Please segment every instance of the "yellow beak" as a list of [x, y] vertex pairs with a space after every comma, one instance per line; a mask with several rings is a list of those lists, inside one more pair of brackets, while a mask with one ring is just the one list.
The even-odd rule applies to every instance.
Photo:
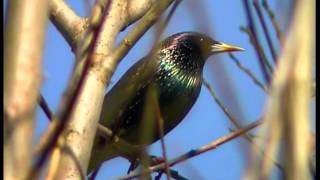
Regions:
[[211, 46], [211, 52], [215, 53], [218, 52], [225, 52], [238, 51], [242, 51], [246, 50], [240, 47], [234, 46], [219, 42], [219, 44], [215, 44]]

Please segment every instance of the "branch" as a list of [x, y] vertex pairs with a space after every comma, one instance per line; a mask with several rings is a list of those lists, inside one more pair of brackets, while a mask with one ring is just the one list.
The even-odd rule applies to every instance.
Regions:
[[241, 70], [246, 74], [247, 74], [252, 81], [265, 92], [267, 92], [267, 88], [266, 87], [263, 83], [258, 80], [258, 79], [248, 68], [244, 67], [236, 57], [236, 56], [231, 53], [228, 53], [229, 57], [234, 61], [239, 68]]
[[[61, 121], [65, 123], [65, 126], [60, 125], [60, 129], [64, 129], [64, 132], [61, 137], [66, 138], [66, 144], [74, 153], [82, 166], [80, 170], [69, 157], [63, 154], [59, 161], [59, 168], [57, 172], [57, 179], [64, 179], [72, 177], [78, 179], [82, 168], [85, 173], [87, 168], [90, 157], [90, 153], [98, 122], [104, 93], [104, 84], [100, 77], [104, 76], [101, 66], [98, 65], [105, 53], [109, 53], [118, 33], [125, 22], [122, 15], [125, 11], [126, 5], [126, 1], [119, 1], [115, 3], [110, 2], [106, 7], [105, 11], [98, 13], [94, 9], [90, 22], [92, 25], [85, 38], [84, 41], [86, 41], [92, 37], [92, 41], [86, 51], [85, 51], [87, 55], [83, 56], [81, 49], [86, 49], [86, 44], [83, 44], [83, 48], [79, 48], [77, 55], [77, 66], [68, 88], [66, 92], [71, 94], [62, 103], [59, 110], [58, 116]], [[102, 8], [103, 4], [98, 3], [93, 8]], [[80, 71], [80, 78], [76, 77]], [[98, 20], [98, 25], [97, 22], [94, 20]]]
[[[89, 26], [89, 20], [85, 17], [83, 18], [78, 15], [62, 0], [52, 0], [50, 6], [50, 20], [56, 27], [63, 36], [75, 53], [76, 46], [80, 41], [87, 30]], [[142, 16], [144, 15], [146, 11], [150, 8], [154, 0], [130, 0], [127, 5], [126, 18], [127, 19], [122, 28], [128, 26], [138, 20]], [[103, 4], [101, 11], [105, 11], [106, 6], [108, 3], [108, 1], [101, 1]]]
[[273, 46], [269, 31], [268, 30], [264, 17], [262, 13], [261, 7], [259, 2], [257, 1], [259, 0], [254, 0], [253, 3], [255, 9], [257, 13], [259, 19], [261, 23], [263, 31], [267, 41], [268, 46], [270, 50], [271, 54], [272, 57], [274, 62], [276, 63], [277, 57], [277, 56], [274, 46]]
[[[208, 82], [204, 80], [204, 84], [208, 89], [210, 93], [211, 94], [218, 105], [222, 110], [224, 113], [228, 118], [234, 125], [237, 129], [241, 129], [242, 127], [238, 120], [233, 117], [232, 116], [229, 112], [228, 110], [223, 103], [217, 96], [213, 88], [207, 83]], [[265, 154], [265, 152], [262, 147], [258, 145], [259, 144], [255, 142], [253, 138], [253, 135], [248, 132], [249, 133], [245, 133], [245, 139], [249, 141], [252, 145], [254, 147], [258, 149], [263, 154]], [[271, 157], [270, 157], [272, 162], [273, 162], [275, 166], [279, 168], [281, 170], [283, 170], [283, 168], [281, 164]]]
[[163, 11], [174, 1], [172, 0], [163, 0], [154, 4], [149, 10], [142, 18], [135, 28], [131, 31], [117, 47], [113, 52], [113, 53], [106, 57], [103, 64], [104, 68], [108, 71], [107, 76], [107, 81], [108, 83], [111, 77], [110, 75], [113, 74], [114, 70], [116, 66], [120, 61], [129, 51], [137, 41], [155, 22], [160, 16]]
[[250, 41], [253, 46], [256, 53], [258, 57], [260, 68], [262, 71], [263, 76], [267, 83], [268, 85], [270, 82], [270, 74], [272, 71], [272, 67], [268, 60], [266, 60], [266, 57], [262, 48], [258, 43], [257, 39], [255, 37], [250, 29], [251, 28], [245, 27], [240, 27], [240, 31], [244, 32], [245, 33], [249, 36]]
[[50, 3], [50, 19], [51, 21], [56, 27], [74, 51], [76, 48], [77, 43], [81, 37], [88, 27], [88, 19], [84, 18], [82, 18], [73, 11], [64, 1], [65, 0], [51, 0]]
[[8, 2], [8, 7], [5, 21], [4, 48], [4, 103], [3, 101], [4, 109], [4, 175], [5, 179], [25, 179], [32, 162], [32, 139], [34, 119], [38, 94], [42, 79], [42, 59], [47, 20], [48, 7], [49, 1], [43, 0], [13, 0]]
[[266, 128], [262, 133], [265, 139], [266, 155], [262, 157], [256, 155], [254, 159], [256, 163], [251, 164], [250, 170], [247, 175], [251, 179], [268, 179], [271, 173], [271, 162], [266, 156], [273, 157], [277, 156], [278, 149], [283, 149], [284, 155], [284, 166], [286, 179], [311, 179], [309, 168], [310, 148], [310, 100], [312, 79], [311, 77], [314, 60], [315, 26], [315, 0], [310, 0], [304, 1], [298, 0], [296, 6], [287, 38], [285, 40], [284, 48], [278, 62], [278, 66], [275, 72], [273, 81], [270, 90], [270, 97], [267, 103], [265, 117]]
[[[259, 120], [250, 124], [242, 129], [237, 130], [214, 141], [195, 150], [192, 150], [168, 162], [169, 165], [172, 166], [179, 163], [192, 158], [196, 156], [211, 150], [215, 149], [221, 145], [226, 143], [238, 137], [252, 129], [258, 126], [263, 122]], [[162, 163], [157, 165], [156, 165], [144, 170], [141, 172], [135, 172], [123, 177], [117, 178], [122, 180], [131, 179], [140, 176], [143, 174], [147, 174], [155, 171], [164, 170], [166, 164]]]
[[[266, 57], [263, 50], [258, 38], [258, 34], [255, 26], [252, 13], [250, 9], [249, 2], [248, 0], [242, 0], [244, 7], [244, 8], [248, 22], [248, 30], [250, 31], [247, 31], [251, 41], [254, 47], [257, 56], [259, 60], [260, 67], [263, 73], [265, 79], [268, 85], [270, 82], [270, 75], [266, 66], [267, 64], [268, 66], [269, 62]], [[269, 68], [270, 72], [272, 72], [271, 65]]]
[[281, 45], [283, 41], [283, 33], [282, 33], [278, 24], [276, 20], [276, 17], [274, 13], [269, 6], [267, 0], [262, 0], [262, 5], [263, 7], [266, 11], [269, 16], [269, 17], [271, 20], [273, 26], [276, 32], [277, 37], [279, 40]]
[[[115, 68], [120, 61], [128, 52], [133, 45], [147, 30], [149, 28], [156, 22], [160, 16], [173, 1], [174, 0], [163, 0], [161, 1], [157, 1], [142, 18], [138, 24], [124, 39], [113, 51], [113, 53], [110, 53], [103, 61], [103, 67], [105, 71], [106, 75], [104, 77], [107, 84], [109, 84], [110, 78], [113, 73]], [[107, 154], [102, 152], [99, 155], [91, 158], [90, 168], [94, 168], [98, 165], [104, 161], [109, 158], [105, 156]], [[101, 147], [96, 143], [92, 149], [100, 151]], [[139, 84], [133, 83], [129, 86], [134, 86], [129, 89], [135, 89], [134, 85], [135, 87]], [[107, 108], [106, 106], [102, 108]]]
[[[83, 59], [76, 62], [78, 62], [65, 94], [66, 95], [62, 101], [57, 117], [52, 125], [54, 128], [53, 132], [45, 146], [43, 151], [30, 174], [30, 177], [34, 177], [37, 172], [37, 169], [41, 167], [47, 157], [56, 144], [59, 138], [64, 138], [65, 134], [67, 139], [66, 143], [74, 152], [82, 166], [82, 168], [85, 172], [90, 155], [90, 147], [92, 147], [92, 141], [89, 140], [94, 138], [95, 131], [97, 126], [101, 103], [103, 98], [104, 84], [99, 81], [99, 71], [91, 64], [99, 60], [99, 56], [93, 56], [97, 49], [94, 45], [98, 46], [106, 44], [112, 44], [115, 40], [116, 34], [120, 29], [122, 21], [115, 18], [109, 20], [104, 24], [106, 16], [106, 12], [120, 19], [125, 7], [124, 5], [122, 9], [117, 7], [110, 10], [110, 12], [106, 11], [102, 14], [93, 14], [102, 17], [101, 23], [97, 26], [93, 26], [92, 31], [87, 33], [93, 37], [91, 46], [89, 46], [87, 52], [89, 55], [83, 57], [79, 57]], [[70, 159], [66, 156], [62, 155], [59, 164], [59, 168], [57, 172], [57, 177], [65, 179], [64, 176], [77, 178], [80, 174], [78, 167], [74, 165]], [[97, 43], [101, 34], [106, 31], [112, 34], [105, 39]], [[105, 24], [112, 23], [110, 27], [106, 30]], [[92, 94], [96, 94], [95, 98], [92, 98]], [[109, 46], [106, 51], [112, 49]], [[88, 105], [93, 108], [87, 109]], [[99, 2], [96, 6], [100, 6]]]

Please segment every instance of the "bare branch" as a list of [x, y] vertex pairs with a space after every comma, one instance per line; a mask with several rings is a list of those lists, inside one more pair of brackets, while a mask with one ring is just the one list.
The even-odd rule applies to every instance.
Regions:
[[[79, 16], [66, 4], [64, 0], [52, 0], [50, 3], [50, 19], [60, 32], [66, 40], [72, 49], [75, 50], [78, 44], [82, 37], [89, 27], [89, 23], [88, 18]], [[144, 15], [146, 11], [150, 8], [154, 0], [132, 0], [127, 3], [127, 10], [125, 14], [126, 18], [125, 17], [126, 21], [123, 26], [127, 26], [137, 21], [140, 17]], [[106, 6], [110, 0], [108, 1], [99, 1], [103, 4], [101, 11], [104, 11]]]
[[277, 58], [277, 56], [274, 46], [273, 46], [269, 31], [268, 30], [264, 17], [262, 13], [262, 10], [259, 2], [257, 1], [259, 0], [254, 0], [253, 3], [255, 9], [257, 13], [259, 19], [261, 23], [263, 31], [267, 41], [268, 46], [270, 50], [271, 54], [272, 57], [274, 62], [276, 62]]
[[280, 42], [281, 45], [283, 41], [283, 33], [282, 33], [278, 24], [276, 20], [276, 17], [274, 13], [270, 7], [269, 6], [267, 0], [262, 0], [262, 5], [264, 9], [265, 9], [271, 20], [273, 26], [276, 32], [276, 34]]
[[239, 68], [241, 70], [246, 74], [248, 75], [250, 79], [252, 79], [253, 82], [265, 92], [267, 92], [267, 89], [265, 85], [257, 79], [257, 78], [248, 68], [244, 67], [236, 57], [236, 56], [231, 53], [228, 53], [230, 58], [234, 61]]
[[285, 175], [287, 179], [310, 179], [309, 163], [310, 149], [310, 121], [309, 117], [310, 109], [310, 101], [312, 78], [311, 79], [314, 48], [315, 23], [315, 0], [310, 0], [306, 1], [298, 0], [289, 32], [284, 45], [284, 50], [280, 57], [277, 70], [275, 72], [273, 82], [270, 91], [270, 98], [268, 99], [265, 118], [266, 128], [262, 133], [265, 139], [264, 144], [266, 148], [266, 156], [260, 158], [256, 155], [255, 160], [248, 172], [248, 179], [266, 179], [270, 176], [272, 167], [270, 159], [265, 157], [275, 157], [282, 141], [283, 143]]
[[[252, 129], [258, 126], [263, 122], [259, 120], [250, 124], [242, 129], [232, 132], [214, 141], [195, 150], [192, 150], [168, 162], [170, 166], [177, 164], [192, 158], [208, 151], [215, 149], [221, 145], [226, 143], [238, 137]], [[141, 174], [145, 174], [150, 173], [156, 171], [162, 170], [165, 168], [165, 164], [161, 162], [161, 164], [156, 165], [137, 173], [135, 172], [123, 177], [117, 178], [123, 180], [134, 178], [140, 176]]]
[[127, 11], [128, 15], [128, 23], [124, 28], [132, 24], [141, 18], [149, 9], [155, 1], [156, 0], [130, 0], [128, 3], [128, 7]]
[[[228, 118], [234, 125], [237, 129], [241, 129], [242, 127], [238, 120], [237, 120], [233, 117], [231, 115], [228, 110], [223, 103], [217, 96], [214, 90], [210, 85], [209, 83], [204, 80], [204, 84], [208, 89], [210, 93], [211, 94], [218, 105], [222, 110]], [[247, 134], [246, 132], [244, 138], [247, 140], [251, 143], [252, 143], [252, 146], [256, 148], [263, 154], [265, 154], [265, 153], [261, 146], [260, 146], [253, 140], [254, 135], [253, 135], [248, 132]], [[281, 170], [283, 170], [283, 168], [281, 164], [271, 157], [270, 157], [272, 162], [273, 162], [275, 166], [279, 168]], [[232, 131], [234, 131], [233, 129]]]
[[[59, 114], [62, 122], [67, 123], [65, 128], [64, 135], [66, 139], [66, 145], [70, 147], [75, 154], [81, 165], [84, 172], [86, 171], [90, 157], [90, 153], [98, 122], [104, 93], [104, 84], [101, 80], [104, 74], [102, 70], [99, 62], [104, 54], [110, 51], [117, 35], [123, 25], [124, 21], [122, 14], [124, 14], [126, 6], [126, 1], [119, 1], [116, 3], [110, 2], [103, 13], [93, 13], [92, 22], [92, 32], [88, 31], [88, 35], [85, 40], [90, 37], [93, 37], [91, 45], [88, 48], [87, 56], [82, 57], [77, 54], [77, 58], [80, 58], [84, 60], [78, 60], [77, 68], [72, 79], [77, 83], [70, 83], [67, 92], [71, 94], [71, 98], [67, 99], [62, 102]], [[57, 179], [64, 179], [72, 177], [78, 179], [80, 175], [80, 171], [79, 170], [68, 156], [62, 155], [59, 164], [59, 169], [57, 172]], [[95, 25], [93, 21], [95, 17], [100, 15], [101, 23]], [[82, 72], [79, 81], [77, 81], [77, 72]], [[93, 8], [99, 8], [100, 4], [99, 3]], [[82, 68], [83, 66], [83, 71], [77, 71]], [[73, 89], [74, 84], [78, 85]]]
[[267, 60], [263, 50], [261, 46], [259, 45], [257, 40], [250, 29], [251, 28], [245, 27], [240, 27], [240, 30], [248, 35], [251, 43], [253, 46], [256, 53], [258, 57], [260, 68], [262, 71], [262, 73], [268, 85], [270, 81], [270, 73], [272, 73], [272, 67], [268, 60]]
[[[270, 82], [270, 75], [266, 66], [267, 64], [268, 66], [269, 62], [266, 57], [263, 50], [258, 38], [258, 34], [255, 26], [253, 16], [251, 10], [250, 11], [249, 1], [245, 0], [242, 0], [244, 7], [245, 12], [247, 17], [248, 23], [248, 31], [247, 31], [250, 38], [250, 40], [255, 48], [254, 48], [259, 61], [260, 67], [263, 73], [265, 79], [268, 85]], [[271, 73], [272, 72], [272, 68], [271, 70], [269, 65], [269, 69]]]
[[115, 68], [114, 68], [120, 61], [129, 51], [132, 47], [137, 41], [151, 26], [160, 16], [163, 11], [174, 1], [172, 0], [164, 0], [158, 2], [153, 5], [150, 9], [142, 18], [139, 23], [124, 39], [118, 46], [110, 56], [106, 57], [103, 64], [104, 68], [108, 71], [107, 75], [107, 83], [111, 77], [110, 76], [113, 72]]
[[44, 37], [46, 31], [48, 7], [50, 1], [42, 0], [14, 0], [7, 2], [8, 6], [6, 18], [4, 41], [4, 113], [4, 175], [5, 179], [25, 179], [28, 171], [31, 165], [32, 139], [34, 118], [39, 90], [42, 79], [42, 61]]
[[88, 25], [88, 21], [86, 18], [82, 18], [75, 13], [64, 1], [65, 0], [51, 0], [50, 3], [50, 19], [51, 21], [56, 27], [66, 40], [70, 46], [74, 51], [76, 48], [77, 42], [78, 42], [82, 35], [86, 30], [89, 24]]

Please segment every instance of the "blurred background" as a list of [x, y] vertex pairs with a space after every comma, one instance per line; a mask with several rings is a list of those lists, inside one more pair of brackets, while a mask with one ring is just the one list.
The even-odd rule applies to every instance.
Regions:
[[[163, 39], [175, 33], [186, 31], [195, 31], [207, 34], [216, 40], [244, 48], [247, 51], [234, 53], [241, 63], [247, 68], [264, 84], [266, 84], [255, 52], [247, 33], [242, 32], [239, 27], [247, 25], [247, 20], [242, 1], [226, 0], [222, 1], [218, 0], [184, 0], [178, 7], [161, 37]], [[238, 68], [233, 60], [226, 54], [212, 56], [206, 63], [203, 77], [210, 84], [232, 116], [244, 125], [256, 120], [263, 115], [267, 94], [260, 88], [242, 71]], [[214, 140], [231, 132], [235, 127], [217, 104], [207, 88], [203, 85], [200, 95], [192, 109], [181, 123], [165, 137], [168, 158], [171, 159], [189, 151], [200, 147]], [[192, 179], [242, 179], [248, 165], [248, 152], [250, 144], [246, 139], [240, 137], [213, 150], [182, 163], [175, 165], [172, 169], [176, 170], [182, 176]], [[62, 95], [74, 64], [74, 55], [69, 46], [54, 26], [50, 22], [47, 31], [43, 66], [45, 78], [42, 85], [41, 92], [48, 102], [50, 107], [53, 111], [57, 110]], [[130, 67], [149, 52], [154, 40], [155, 26], [144, 35], [121, 62], [112, 78], [111, 83], [106, 92], [111, 88], [126, 71]], [[118, 158], [104, 163], [96, 179], [112, 179], [125, 175], [130, 164], [126, 159]], [[292, 9], [292, 2], [288, 0], [277, 1], [273, 0], [267, 0], [268, 4], [274, 12], [281, 31], [285, 34], [290, 20]], [[36, 131], [34, 135], [35, 144], [48, 126], [49, 121], [40, 108], [37, 109], [37, 116]], [[66, 2], [81, 16], [87, 16], [89, 11], [88, 2], [72, 0]], [[251, 6], [257, 26], [259, 38], [268, 59], [272, 62], [272, 58], [253, 7]], [[279, 54], [280, 45], [266, 11], [263, 11], [277, 54]], [[149, 149], [149, 154], [158, 156], [162, 156], [160, 142], [155, 142]], [[119, 34], [118, 41], [119, 43], [125, 36], [136, 24], [132, 24]], [[315, 97], [312, 101], [311, 123], [314, 130], [315, 124]], [[279, 169], [275, 168], [272, 179], [277, 179], [281, 177]]]

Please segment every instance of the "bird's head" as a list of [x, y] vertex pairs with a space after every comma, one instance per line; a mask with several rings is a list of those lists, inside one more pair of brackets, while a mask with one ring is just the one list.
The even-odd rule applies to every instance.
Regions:
[[189, 48], [191, 52], [193, 51], [197, 51], [201, 53], [201, 54], [205, 59], [214, 54], [223, 52], [242, 51], [245, 49], [236, 46], [230, 45], [214, 40], [210, 37], [206, 35], [200, 33], [194, 32], [183, 32], [174, 35], [169, 38], [171, 42], [170, 43], [180, 47], [183, 46]]

